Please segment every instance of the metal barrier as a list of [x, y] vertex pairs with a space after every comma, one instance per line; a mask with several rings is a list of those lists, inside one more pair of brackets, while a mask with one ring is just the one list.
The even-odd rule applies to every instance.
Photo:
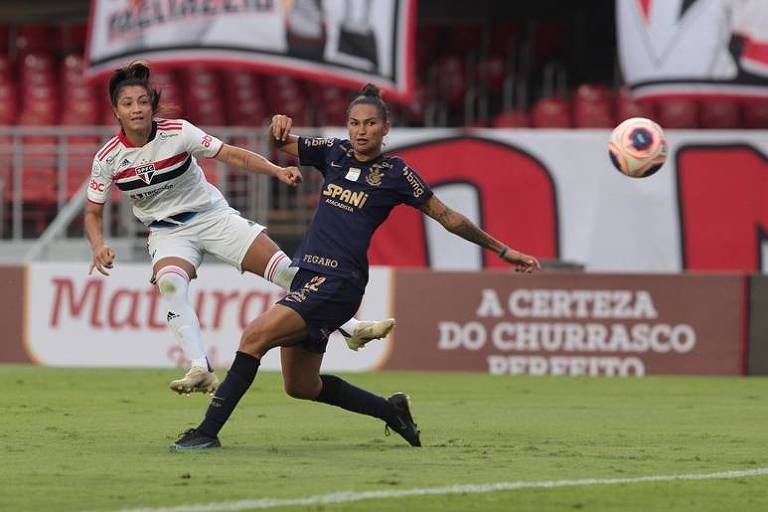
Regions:
[[[43, 253], [49, 244], [58, 239], [82, 237], [82, 227], [77, 223], [85, 201], [85, 186], [94, 154], [107, 140], [115, 135], [117, 128], [108, 126], [70, 127], [59, 126], [41, 127], [18, 127], [0, 126], [0, 240], [38, 239], [36, 250], [30, 252], [31, 260]], [[305, 173], [305, 184], [296, 189], [283, 186], [272, 178], [231, 168], [214, 159], [197, 159], [210, 181], [220, 189], [232, 206], [240, 211], [243, 216], [269, 226], [271, 234], [276, 237], [298, 238], [303, 233], [313, 211], [320, 185], [316, 173]], [[132, 238], [143, 242], [147, 229], [134, 218], [129, 204], [115, 193], [105, 209], [104, 222], [105, 237], [114, 238]], [[227, 143], [255, 151], [283, 165], [292, 163], [289, 156], [272, 154], [264, 130], [238, 127], [207, 127], [207, 131]]]

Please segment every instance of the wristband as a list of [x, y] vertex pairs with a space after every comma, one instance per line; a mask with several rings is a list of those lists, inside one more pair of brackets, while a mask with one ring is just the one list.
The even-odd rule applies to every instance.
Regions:
[[504, 258], [504, 257], [509, 250], [510, 249], [509, 246], [505, 245], [504, 245], [502, 249], [497, 253], [499, 258]]

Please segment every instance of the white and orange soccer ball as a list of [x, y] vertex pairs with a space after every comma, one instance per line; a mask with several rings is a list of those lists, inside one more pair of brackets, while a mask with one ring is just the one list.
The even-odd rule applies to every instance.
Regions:
[[652, 120], [644, 118], [637, 117], [625, 120], [614, 129], [609, 139], [609, 156], [616, 169], [627, 176], [635, 178], [641, 178], [653, 175], [662, 167], [667, 157], [667, 142], [662, 128]]

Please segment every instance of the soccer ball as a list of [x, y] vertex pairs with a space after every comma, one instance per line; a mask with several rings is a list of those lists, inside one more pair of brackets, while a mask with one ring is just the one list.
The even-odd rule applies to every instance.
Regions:
[[647, 177], [656, 173], [663, 165], [667, 156], [667, 145], [665, 136], [661, 127], [650, 119], [637, 117], [625, 120], [614, 129], [609, 139], [609, 154], [612, 162], [616, 169], [627, 176], [635, 178]]

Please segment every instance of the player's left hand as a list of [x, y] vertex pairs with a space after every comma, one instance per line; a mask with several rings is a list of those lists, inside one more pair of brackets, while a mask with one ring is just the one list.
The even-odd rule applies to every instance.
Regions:
[[527, 255], [513, 249], [509, 249], [504, 255], [502, 259], [514, 266], [516, 272], [532, 273], [541, 269], [541, 265], [535, 257]]
[[299, 168], [294, 166], [290, 166], [281, 168], [277, 171], [276, 176], [280, 181], [290, 186], [294, 187], [303, 182], [303, 178], [301, 172]]

